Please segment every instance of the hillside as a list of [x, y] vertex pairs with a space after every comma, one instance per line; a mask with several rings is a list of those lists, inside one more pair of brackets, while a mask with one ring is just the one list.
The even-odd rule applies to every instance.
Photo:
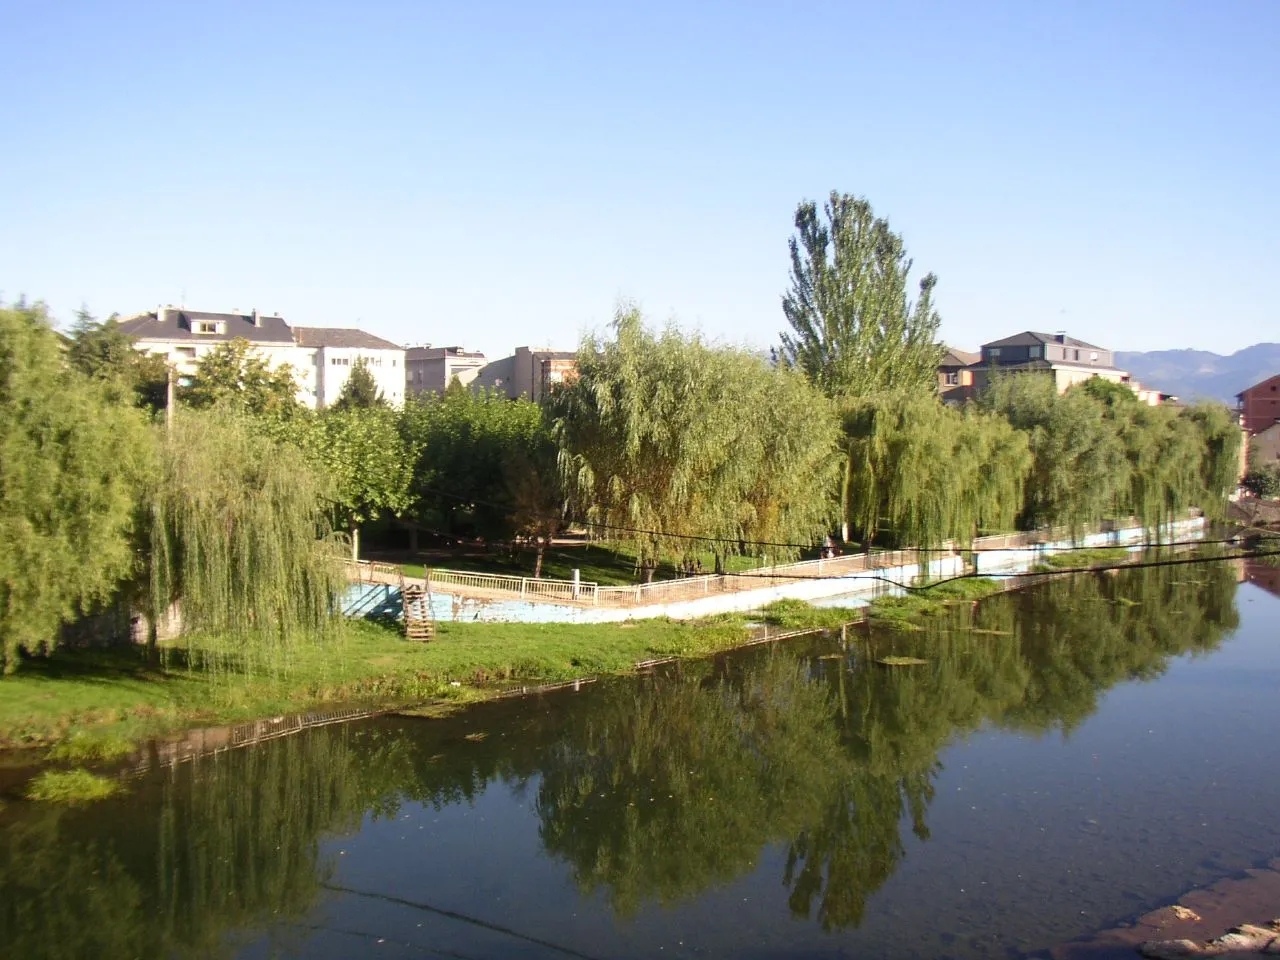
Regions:
[[1128, 371], [1145, 385], [1176, 395], [1185, 400], [1212, 398], [1234, 405], [1236, 393], [1280, 371], [1280, 343], [1258, 343], [1226, 356], [1210, 352], [1188, 349], [1135, 352], [1117, 351], [1115, 355], [1116, 365]]

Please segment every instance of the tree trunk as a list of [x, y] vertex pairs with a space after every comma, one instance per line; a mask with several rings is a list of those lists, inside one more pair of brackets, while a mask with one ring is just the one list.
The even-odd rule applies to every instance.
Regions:
[[846, 457], [845, 472], [842, 480], [841, 501], [841, 538], [844, 543], [850, 542], [850, 504], [853, 469], [852, 454], [848, 453]]
[[353, 524], [351, 528], [351, 559], [358, 562], [359, 556], [359, 525]]
[[416, 555], [418, 551], [419, 533], [418, 529], [416, 525], [410, 525], [409, 529], [410, 541], [410, 550], [411, 554]]
[[544, 542], [540, 537], [537, 543], [534, 577], [536, 579], [541, 577], [545, 547]]
[[725, 571], [724, 566], [724, 557], [718, 553], [715, 556], [715, 567], [714, 571], [716, 575], [723, 575]]

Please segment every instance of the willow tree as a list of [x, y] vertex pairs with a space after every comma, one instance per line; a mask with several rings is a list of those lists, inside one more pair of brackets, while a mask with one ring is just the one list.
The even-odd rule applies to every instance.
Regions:
[[884, 532], [900, 544], [929, 548], [949, 539], [969, 541], [982, 530], [1012, 528], [1032, 460], [1025, 435], [1017, 432], [1003, 419], [974, 410], [960, 412], [944, 405], [933, 395], [891, 394], [851, 401], [844, 409], [849, 458], [844, 513], [859, 527], [862, 538], [869, 542]]
[[[912, 265], [902, 239], [883, 218], [876, 217], [868, 200], [833, 191], [820, 212], [813, 201], [802, 202], [795, 211], [795, 235], [790, 239], [791, 283], [781, 302], [790, 330], [781, 336], [783, 361], [800, 369], [822, 391], [838, 402], [901, 392], [936, 393], [936, 368], [943, 354], [937, 339], [940, 319], [932, 303], [936, 277], [929, 273], [919, 281], [917, 299], [912, 303], [907, 296]], [[848, 504], [855, 443], [850, 437], [841, 501]], [[848, 540], [850, 516], [842, 516], [843, 536]]]
[[329, 479], [313, 467], [300, 447], [270, 439], [248, 418], [223, 408], [207, 412], [181, 411], [163, 445], [162, 469], [149, 496], [148, 601], [153, 624], [162, 620], [176, 603], [183, 635], [216, 638], [219, 648], [250, 657], [322, 635], [331, 623], [344, 578], [338, 561], [341, 549], [330, 534], [327, 511], [333, 493]]
[[[566, 485], [580, 516], [634, 545], [647, 572], [662, 554], [684, 558], [707, 549], [719, 557], [756, 548], [752, 541], [815, 544], [825, 532], [832, 513], [832, 469], [837, 433], [831, 406], [822, 395], [790, 371], [774, 369], [760, 357], [743, 350], [716, 346], [670, 328], [657, 335], [646, 329], [638, 310], [619, 310], [612, 340], [586, 339], [579, 353], [578, 379], [555, 392], [549, 402]], [[774, 556], [795, 550], [776, 546]]]
[[67, 363], [43, 306], [20, 303], [0, 310], [0, 545], [0, 665], [6, 673], [15, 670], [20, 652], [45, 653], [57, 646], [61, 625], [110, 600], [134, 571], [133, 537], [137, 497], [154, 458], [153, 440], [140, 410], [116, 404], [112, 386], [86, 377]]
[[1200, 471], [1203, 494], [1198, 504], [1209, 518], [1219, 520], [1224, 519], [1228, 498], [1238, 485], [1240, 478], [1240, 457], [1244, 439], [1242, 430], [1229, 410], [1221, 403], [1206, 402], [1194, 405], [1182, 413], [1182, 417], [1195, 426], [1199, 434], [1201, 448]]
[[981, 401], [983, 408], [1003, 417], [1027, 435], [1035, 461], [1020, 514], [1020, 525], [1030, 528], [1063, 524], [1076, 534], [1085, 526], [1115, 514], [1119, 504], [1126, 498], [1132, 466], [1113, 418], [1106, 416], [1106, 408], [1092, 392], [1075, 388], [1059, 395], [1051, 377], [1021, 374], [994, 378]]

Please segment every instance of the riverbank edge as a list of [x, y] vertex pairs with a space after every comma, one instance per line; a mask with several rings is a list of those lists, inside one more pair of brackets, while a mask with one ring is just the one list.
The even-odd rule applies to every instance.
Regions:
[[[864, 614], [859, 610], [786, 604], [770, 613], [717, 617], [683, 625], [663, 620], [552, 629], [571, 638], [556, 649], [563, 663], [520, 662], [529, 645], [528, 626], [504, 624], [445, 625], [435, 644], [453, 642], [457, 661], [444, 671], [424, 664], [424, 653], [435, 653], [431, 646], [410, 642], [391, 627], [354, 623], [342, 654], [379, 664], [329, 685], [307, 686], [304, 678], [291, 688], [252, 683], [235, 689], [236, 702], [218, 703], [214, 699], [228, 691], [214, 689], [207, 679], [184, 670], [146, 666], [138, 650], [59, 653], [61, 665], [89, 659], [107, 664], [89, 683], [105, 677], [147, 689], [152, 696], [125, 707], [107, 697], [109, 680], [96, 701], [58, 702], [59, 685], [82, 681], [25, 677], [20, 673], [0, 680], [0, 716], [6, 691], [38, 678], [47, 692], [38, 714], [0, 719], [0, 765], [25, 765], [30, 761], [95, 763], [117, 760], [147, 741], [178, 739], [191, 730], [281, 719], [306, 713], [358, 711], [363, 715], [409, 710], [426, 715], [443, 715], [477, 703], [560, 685], [632, 674], [663, 662], [703, 659], [755, 644], [857, 622]], [[609, 664], [566, 674], [564, 663]]]
[[[681, 632], [674, 643], [655, 643], [648, 656], [570, 676], [552, 670], [520, 672], [509, 662], [492, 661], [475, 667], [472, 679], [427, 674], [411, 662], [371, 673], [345, 684], [309, 692], [293, 691], [282, 698], [280, 690], [227, 707], [207, 702], [187, 709], [172, 704], [168, 710], [141, 707], [131, 716], [113, 716], [112, 709], [54, 712], [44, 718], [49, 732], [42, 735], [28, 727], [8, 726], [0, 719], [0, 764], [27, 766], [26, 761], [62, 763], [107, 763], [137, 752], [146, 741], [175, 742], [196, 731], [225, 729], [257, 722], [281, 723], [306, 714], [357, 711], [362, 717], [396, 712], [427, 716], [445, 716], [474, 704], [636, 673], [664, 663], [709, 658], [762, 643], [873, 621], [892, 628], [914, 629], [913, 622], [934, 615], [952, 605], [970, 604], [996, 594], [1029, 588], [1061, 574], [1049, 571], [1032, 576], [957, 579], [938, 588], [938, 594], [883, 597], [860, 607], [817, 606], [800, 600], [783, 600], [747, 614], [727, 614], [684, 622], [662, 619], [586, 625], [541, 625], [553, 629], [589, 632], [596, 641], [622, 638], [657, 625]], [[517, 624], [441, 624], [442, 640], [453, 631], [482, 631], [498, 635], [529, 627]], [[378, 659], [399, 655], [408, 660], [423, 647], [387, 630], [387, 646]], [[152, 682], [189, 682], [186, 671], [158, 671], [147, 675]], [[1140, 555], [1113, 548], [1106, 557], [1115, 566], [1138, 562]], [[601, 654], [585, 645], [572, 660]], [[0, 704], [4, 697], [6, 680], [0, 680]]]

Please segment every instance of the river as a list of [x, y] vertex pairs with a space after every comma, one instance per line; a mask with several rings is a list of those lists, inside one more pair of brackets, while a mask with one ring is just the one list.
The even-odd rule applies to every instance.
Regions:
[[[914, 632], [850, 628], [556, 693], [484, 704], [445, 719], [384, 717], [334, 726], [130, 776], [127, 793], [81, 809], [12, 802], [0, 813], [0, 955], [17, 958], [206, 956], [347, 958], [1026, 957], [1168, 902], [1187, 890], [1280, 854], [1280, 773], [1274, 736], [1280, 727], [1280, 599], [1241, 578], [1237, 565], [1220, 563], [1072, 577], [958, 609]], [[918, 657], [925, 665], [882, 666], [885, 655]]]

